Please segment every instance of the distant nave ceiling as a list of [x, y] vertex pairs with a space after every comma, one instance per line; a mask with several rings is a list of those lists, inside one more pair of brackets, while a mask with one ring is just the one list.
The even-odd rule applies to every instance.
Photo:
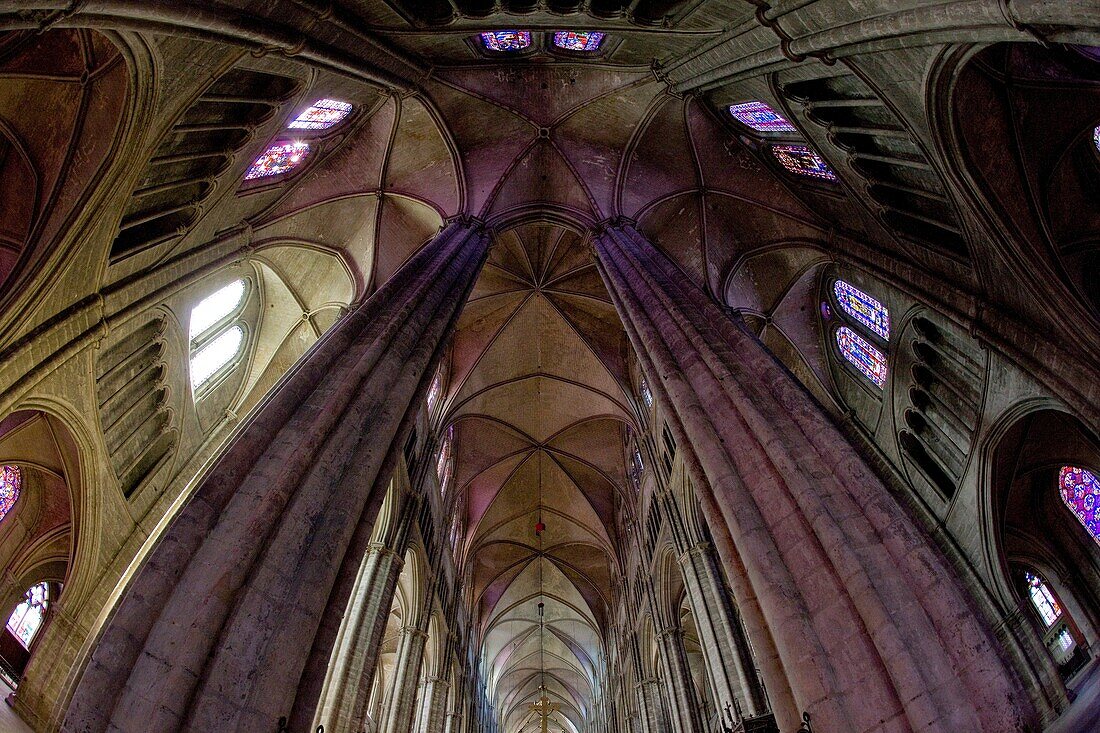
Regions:
[[[587, 730], [629, 547], [616, 514], [634, 500], [626, 459], [631, 436], [645, 432], [637, 402], [630, 342], [592, 259], [589, 239], [602, 222], [627, 217], [701, 287], [734, 310], [825, 405], [833, 399], [816, 311], [821, 279], [837, 241], [858, 238], [851, 261], [878, 251], [906, 255], [905, 267], [974, 283], [965, 248], [945, 254], [889, 229], [895, 213], [877, 201], [860, 201], [856, 187], [800, 182], [780, 171], [762, 143], [719, 112], [726, 103], [757, 97], [804, 111], [811, 107], [874, 108], [876, 130], [892, 141], [907, 136], [905, 125], [846, 64], [798, 64], [797, 54], [771, 50], [783, 35], [758, 19], [767, 5], [751, 2], [449, 0], [225, 2], [191, 15], [177, 2], [132, 8], [132, 2], [77, 3], [56, 18], [59, 3], [40, 2], [42, 16], [18, 16], [0, 47], [0, 76], [59, 108], [90, 105], [85, 124], [103, 143], [72, 167], [54, 159], [62, 144], [89, 133], [78, 126], [50, 126], [57, 140], [35, 132], [32, 120], [0, 141], [1, 201], [21, 216], [0, 233], [0, 277], [24, 283], [66, 253], [88, 266], [68, 269], [59, 288], [122, 301], [130, 278], [154, 265], [214, 250], [222, 264], [250, 258], [264, 274], [293, 270], [279, 311], [286, 335], [303, 309], [303, 322], [323, 321], [299, 348], [259, 343], [256, 351], [281, 367], [262, 377], [265, 390], [333, 322], [336, 310], [369, 297], [453, 216], [474, 217], [493, 229], [495, 242], [444, 357], [438, 432], [453, 434], [455, 464], [447, 504], [461, 513], [456, 562], [480, 637], [484, 676], [507, 733], [538, 731], [530, 706], [542, 689], [561, 706], [559, 723], [571, 733]], [[209, 124], [209, 105], [233, 91], [249, 106], [225, 124], [242, 133], [219, 147], [221, 165], [202, 171], [202, 198], [175, 208], [165, 230], [122, 248], [119, 225], [148, 223], [144, 200], [172, 183], [157, 166], [192, 145], [187, 124]], [[297, 173], [268, 183], [240, 184], [248, 164], [282, 133], [291, 114], [324, 96], [348, 100], [356, 110], [344, 125], [318, 138], [314, 154]], [[35, 208], [48, 196], [67, 204], [77, 183], [90, 191], [83, 249], [50, 241], [56, 227]], [[967, 227], [921, 139], [904, 163], [921, 170], [947, 226], [962, 242]], [[609, 34], [605, 52], [586, 59], [547, 51], [545, 36], [556, 28], [595, 27]], [[472, 39], [479, 29], [530, 27], [538, 48], [511, 58], [484, 53]], [[82, 53], [35, 72], [27, 28], [52, 23], [77, 27], [46, 30], [47, 40], [68, 39]], [[2, 295], [0, 307], [25, 311], [27, 329], [50, 317], [49, 283]], [[721, 47], [743, 44], [744, 78], [718, 83]], [[824, 130], [817, 130], [823, 152], [848, 141]], [[34, 179], [40, 189], [28, 202], [12, 183]], [[131, 75], [128, 102], [121, 102], [123, 60]], [[834, 154], [858, 174], [858, 152]], [[689, 84], [694, 63], [711, 81]], [[775, 74], [754, 73], [753, 56]], [[260, 402], [259, 390], [241, 405]]]

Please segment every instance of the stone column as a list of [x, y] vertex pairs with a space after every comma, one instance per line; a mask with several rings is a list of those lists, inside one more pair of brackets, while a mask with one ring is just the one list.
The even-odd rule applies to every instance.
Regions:
[[641, 730], [645, 733], [670, 733], [666, 721], [659, 681], [653, 677], [642, 681], [638, 686], [639, 710], [641, 721]]
[[449, 686], [448, 681], [444, 678], [434, 676], [425, 678], [421, 685], [419, 699], [420, 703], [417, 715], [417, 723], [413, 729], [414, 733], [443, 733], [443, 725], [446, 717], [446, 698]]
[[428, 635], [426, 631], [413, 626], [404, 626], [400, 630], [393, 680], [380, 728], [383, 733], [423, 733], [418, 730], [414, 731], [413, 726], [417, 711], [418, 692], [421, 667]]
[[136, 733], [190, 731], [264, 731], [293, 708], [301, 676], [327, 608], [345, 609], [352, 583], [333, 591], [356, 533], [370, 532], [404, 435], [486, 255], [489, 237], [472, 223], [455, 221], [450, 224], [369, 298], [333, 327], [250, 418], [149, 551], [99, 637], [96, 648], [75, 690], [62, 730], [74, 733]]
[[723, 717], [725, 704], [736, 705], [747, 718], [766, 712], [767, 705], [757, 677], [755, 663], [737, 614], [726, 591], [713, 547], [709, 543], [701, 542], [686, 550], [679, 558], [688, 598], [698, 628], [702, 650], [719, 715]]
[[703, 723], [700, 704], [695, 693], [683, 638], [683, 629], [676, 627], [670, 627], [660, 631], [658, 635], [661, 662], [664, 670], [665, 682], [665, 693], [668, 699], [673, 733], [703, 733]]
[[946, 560], [807, 392], [746, 328], [738, 323], [628, 223], [604, 229], [595, 240], [599, 268], [648, 379], [670, 411], [670, 424], [682, 446], [707, 521], [716, 537], [727, 536], [730, 544], [718, 543], [726, 564], [744, 573], [776, 646], [784, 679], [764, 679], [772, 690], [789, 681], [793, 704], [776, 709], [780, 730], [797, 729], [796, 710], [807, 709], [817, 730], [838, 731], [1004, 732], [1033, 728], [1036, 717], [1023, 686], [999, 653], [990, 629], [979, 619]]

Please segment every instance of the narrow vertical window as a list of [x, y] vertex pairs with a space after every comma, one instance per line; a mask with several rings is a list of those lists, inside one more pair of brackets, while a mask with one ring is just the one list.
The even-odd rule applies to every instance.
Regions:
[[888, 309], [877, 300], [846, 282], [838, 279], [834, 284], [834, 292], [836, 299], [842, 310], [862, 325], [885, 341], [889, 341], [890, 331], [890, 317]]
[[836, 331], [836, 339], [839, 350], [843, 357], [870, 381], [880, 388], [884, 388], [887, 377], [887, 358], [883, 353], [848, 327], [843, 326]]
[[439, 481], [441, 494], [445, 492], [453, 472], [453, 461], [452, 457], [454, 428], [453, 425], [448, 428], [444, 438], [441, 444], [437, 461], [437, 477]]
[[641, 480], [644, 473], [644, 464], [641, 452], [637, 441], [633, 440], [631, 446], [631, 477], [635, 486], [636, 491], [640, 491]]
[[194, 339], [201, 335], [213, 326], [236, 310], [241, 304], [245, 291], [245, 280], [239, 279], [222, 288], [205, 298], [192, 309], [189, 330], [189, 338]]
[[1062, 615], [1062, 609], [1045, 582], [1039, 576], [1026, 571], [1024, 576], [1026, 581], [1030, 600], [1047, 628], [1051, 627]]
[[192, 309], [189, 327], [190, 351], [190, 372], [193, 392], [197, 392], [217, 375], [225, 373], [226, 367], [237, 361], [243, 350], [245, 338], [245, 330], [239, 322], [234, 323], [234, 318], [243, 307], [247, 286], [243, 279], [238, 279], [221, 288], [202, 300]]
[[430, 387], [427, 396], [428, 412], [434, 411], [436, 405], [442, 393], [442, 367], [437, 370]]
[[239, 326], [233, 326], [221, 334], [208, 344], [199, 350], [191, 359], [191, 370], [193, 387], [197, 389], [202, 386], [240, 353], [244, 338], [244, 330]]
[[650, 410], [653, 406], [653, 397], [647, 381], [643, 378], [640, 383], [640, 390], [643, 401], [646, 407]]
[[0, 469], [0, 522], [8, 515], [13, 508], [20, 495], [22, 475], [19, 468], [14, 465], [2, 465]]
[[1059, 486], [1061, 499], [1093, 539], [1100, 543], [1100, 480], [1090, 471], [1081, 467], [1063, 466], [1059, 473]]
[[26, 593], [23, 600], [15, 609], [7, 621], [7, 628], [16, 638], [24, 648], [29, 649], [44, 620], [50, 601], [48, 584], [44, 582], [32, 586]]

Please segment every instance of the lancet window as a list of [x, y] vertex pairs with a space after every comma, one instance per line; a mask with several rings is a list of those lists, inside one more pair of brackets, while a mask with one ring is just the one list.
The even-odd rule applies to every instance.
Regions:
[[888, 309], [877, 300], [843, 280], [837, 280], [834, 284], [834, 293], [837, 302], [844, 312], [885, 341], [889, 341], [890, 331], [890, 318]]
[[874, 384], [880, 388], [885, 386], [888, 371], [886, 355], [847, 326], [843, 326], [836, 331], [836, 339], [839, 350], [842, 356]]
[[453, 472], [453, 456], [454, 426], [452, 425], [447, 430], [441, 443], [437, 463], [437, 476], [439, 483], [441, 493], [445, 493]]
[[22, 476], [20, 469], [14, 465], [2, 465], [0, 469], [0, 522], [4, 519], [13, 508], [20, 495]]
[[1047, 628], [1051, 627], [1062, 615], [1062, 608], [1044, 580], [1037, 575], [1026, 571], [1024, 575], [1030, 600]]
[[1063, 502], [1094, 540], [1100, 543], [1100, 479], [1090, 471], [1081, 467], [1063, 466], [1059, 473], [1059, 485], [1060, 495]]
[[34, 638], [40, 629], [45, 617], [50, 602], [49, 587], [47, 583], [43, 582], [35, 585], [28, 589], [22, 602], [17, 606], [7, 621], [7, 628], [25, 648], [29, 649]]
[[[832, 298], [841, 316], [842, 325], [835, 330], [836, 346], [841, 356], [865, 377], [879, 388], [884, 388], [888, 374], [888, 354], [873, 343], [876, 338], [884, 345], [890, 339], [890, 316], [888, 308], [872, 296], [839, 278], [832, 283]], [[833, 318], [833, 311], [827, 302], [822, 302], [821, 313], [823, 321], [828, 322]]]
[[196, 394], [216, 376], [227, 373], [238, 360], [243, 351], [245, 332], [243, 325], [236, 320], [243, 308], [247, 286], [243, 278], [232, 282], [203, 299], [192, 309], [189, 328], [190, 348], [190, 366], [192, 389]]

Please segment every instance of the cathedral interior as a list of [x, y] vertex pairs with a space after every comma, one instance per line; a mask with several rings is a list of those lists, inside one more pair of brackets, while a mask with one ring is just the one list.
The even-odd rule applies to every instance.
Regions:
[[0, 614], [0, 731], [81, 733], [1077, 733], [1100, 730], [1100, 4], [1093, 0], [0, 0]]

